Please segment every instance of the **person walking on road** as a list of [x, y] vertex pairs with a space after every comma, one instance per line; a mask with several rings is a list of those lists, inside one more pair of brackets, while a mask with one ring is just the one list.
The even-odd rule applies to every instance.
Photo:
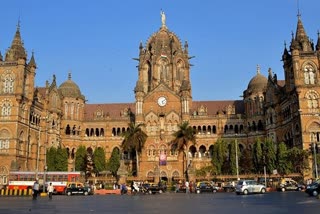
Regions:
[[33, 200], [36, 200], [37, 198], [40, 186], [39, 185], [38, 179], [36, 179], [35, 183], [34, 181], [33, 190]]
[[188, 180], [187, 179], [185, 183], [186, 193], [190, 193], [190, 189]]
[[49, 198], [51, 201], [53, 193], [54, 192], [54, 188], [51, 182], [50, 183], [48, 187], [47, 186], [47, 191], [49, 195]]

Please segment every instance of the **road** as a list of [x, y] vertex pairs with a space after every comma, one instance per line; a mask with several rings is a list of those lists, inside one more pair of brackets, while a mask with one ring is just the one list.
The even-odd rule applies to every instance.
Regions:
[[151, 195], [104, 195], [82, 196], [54, 196], [52, 201], [45, 197], [40, 197], [34, 202], [30, 197], [0, 197], [0, 214], [20, 214], [25, 213], [50, 214], [57, 213], [61, 214], [86, 213], [98, 214], [102, 213], [153, 214], [169, 214], [173, 213], [177, 214], [181, 213], [185, 214], [194, 213], [198, 214], [203, 213], [215, 213], [221, 214], [225, 213], [248, 214], [254, 213], [263, 214], [271, 214], [319, 213], [320, 207], [320, 200], [313, 197], [309, 197], [303, 192], [270, 192], [263, 195], [259, 194], [255, 195], [237, 195], [233, 193], [197, 194], [175, 193], [167, 193]]

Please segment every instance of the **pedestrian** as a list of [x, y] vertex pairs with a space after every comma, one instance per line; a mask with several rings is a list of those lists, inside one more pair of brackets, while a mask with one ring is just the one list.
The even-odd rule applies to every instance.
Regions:
[[127, 194], [128, 189], [127, 188], [126, 184], [124, 182], [121, 186], [121, 195], [126, 194]]
[[47, 191], [49, 195], [49, 198], [51, 201], [53, 193], [54, 189], [54, 188], [51, 182], [50, 183], [48, 187], [47, 186]]
[[175, 193], [178, 193], [180, 189], [180, 183], [177, 182], [175, 186]]
[[37, 178], [33, 185], [33, 200], [36, 200], [38, 195], [40, 185], [39, 187], [39, 185], [38, 178]]
[[131, 183], [131, 194], [134, 194], [136, 190], [135, 191], [134, 182], [133, 180]]
[[188, 180], [187, 179], [185, 183], [186, 193], [190, 193], [190, 189]]
[[114, 182], [113, 187], [114, 191], [115, 190], [117, 189], [117, 185], [116, 182]]

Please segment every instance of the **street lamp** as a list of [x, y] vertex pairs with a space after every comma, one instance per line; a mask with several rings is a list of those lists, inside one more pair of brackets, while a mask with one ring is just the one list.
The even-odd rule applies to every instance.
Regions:
[[318, 173], [317, 163], [317, 159], [316, 155], [317, 157], [316, 150], [316, 144], [314, 141], [313, 145], [314, 159], [315, 173], [316, 179], [318, 179]]
[[40, 141], [41, 137], [40, 139], [41, 135], [41, 126], [39, 126], [38, 135], [37, 150], [36, 165], [36, 178], [38, 178], [39, 169], [39, 165], [40, 151]]
[[235, 147], [236, 161], [236, 166], [237, 180], [241, 180], [239, 178], [239, 171], [238, 156], [238, 151], [237, 153], [238, 148], [237, 137], [235, 140]]
[[46, 179], [47, 165], [44, 166], [44, 170], [43, 183], [43, 193], [44, 193], [46, 189], [46, 184], [45, 186], [46, 182]]

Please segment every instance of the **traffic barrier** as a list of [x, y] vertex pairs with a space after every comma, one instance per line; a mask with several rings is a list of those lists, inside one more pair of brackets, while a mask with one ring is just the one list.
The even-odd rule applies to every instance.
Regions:
[[119, 189], [112, 190], [100, 189], [101, 190], [96, 190], [95, 189], [94, 194], [98, 195], [111, 194], [115, 194], [119, 195], [121, 194], [121, 190]]
[[32, 194], [32, 190], [30, 189], [22, 189], [24, 190], [16, 189], [1, 189], [0, 192], [0, 196], [31, 196]]

